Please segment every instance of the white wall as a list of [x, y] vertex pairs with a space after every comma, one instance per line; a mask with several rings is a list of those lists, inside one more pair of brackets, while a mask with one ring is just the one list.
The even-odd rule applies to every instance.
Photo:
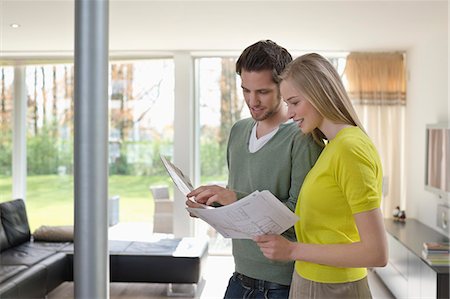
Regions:
[[[437, 227], [436, 223], [437, 205], [441, 203], [450, 203], [446, 198], [441, 199], [436, 195], [424, 190], [425, 166], [425, 124], [449, 121], [448, 72], [448, 27], [437, 26], [430, 28], [429, 34], [425, 35], [413, 46], [407, 50], [409, 78], [407, 92], [407, 134], [406, 138], [407, 192], [407, 216], [416, 218], [439, 231], [444, 232]], [[446, 15], [448, 11], [444, 10], [435, 16]]]

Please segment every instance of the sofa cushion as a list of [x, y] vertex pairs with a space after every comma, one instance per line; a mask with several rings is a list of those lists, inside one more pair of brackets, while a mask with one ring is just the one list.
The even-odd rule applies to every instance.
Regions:
[[[132, 241], [125, 241], [113, 240], [109, 240], [108, 243], [109, 254], [121, 254], [134, 242]], [[74, 243], [65, 243], [63, 244], [68, 244], [63, 247], [64, 248], [58, 249], [58, 252], [62, 252], [66, 253], [70, 255], [73, 255], [74, 251]], [[38, 243], [40, 242], [35, 242]]]
[[6, 233], [3, 226], [1, 220], [0, 222], [0, 252], [1, 252], [11, 247], [10, 246], [10, 245], [6, 235]]
[[23, 243], [29, 241], [31, 236], [26, 212], [25, 205], [22, 199], [16, 199], [16, 200], [0, 203], [0, 216], [10, 247], [13, 247]]
[[[46, 294], [46, 270], [45, 265], [37, 264], [19, 273], [7, 281], [15, 284], [18, 290], [18, 294], [16, 298], [44, 298]], [[5, 298], [2, 294], [1, 299]]]
[[13, 282], [7, 281], [9, 282], [1, 283], [0, 286], [0, 298], [5, 299], [15, 299], [19, 298], [19, 289], [17, 285]]
[[73, 226], [41, 226], [33, 232], [33, 238], [35, 241], [58, 242], [73, 242], [74, 230]]
[[68, 272], [71, 267], [69, 264], [69, 259], [65, 253], [57, 253], [40, 262], [39, 264], [45, 266], [46, 270], [46, 293], [50, 292], [54, 289], [59, 285], [65, 281], [68, 281], [74, 275]]
[[27, 267], [23, 265], [13, 265], [9, 266], [5, 265], [0, 265], [0, 283], [2, 283], [4, 282], [15, 275], [27, 269]]
[[35, 248], [31, 247], [26, 244], [24, 244], [11, 248], [1, 253], [1, 265], [20, 265], [31, 266], [36, 264], [42, 260], [56, 253], [54, 250], [48, 250]]
[[40, 242], [28, 242], [20, 245], [21, 248], [29, 248], [30, 251], [33, 248], [41, 250], [45, 250], [54, 252], [58, 252], [62, 250], [65, 247], [70, 244], [73, 244], [70, 242], [42, 242], [38, 241]]

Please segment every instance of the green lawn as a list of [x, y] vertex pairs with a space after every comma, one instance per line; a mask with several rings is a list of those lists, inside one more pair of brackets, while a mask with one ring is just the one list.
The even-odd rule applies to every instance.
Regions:
[[[73, 192], [73, 176], [46, 175], [39, 176], [27, 176], [27, 187], [26, 206], [30, 227], [32, 232], [41, 225], [69, 225], [73, 224], [74, 213]], [[111, 176], [109, 179], [109, 196], [120, 195], [119, 210], [119, 220], [125, 222], [148, 222], [152, 221], [154, 210], [153, 199], [148, 187], [154, 185], [171, 185], [170, 179], [166, 176], [153, 177], [139, 176]], [[11, 177], [0, 176], [0, 202], [7, 201], [12, 198]]]
[[[27, 187], [26, 206], [31, 232], [42, 225], [72, 225], [74, 216], [73, 187], [73, 177], [69, 176], [47, 175], [27, 176]], [[167, 175], [150, 177], [144, 176], [121, 176], [115, 175], [109, 177], [109, 196], [120, 195], [119, 208], [119, 221], [124, 222], [151, 222], [153, 217], [154, 211], [153, 199], [148, 186], [165, 185], [172, 186], [170, 179]], [[12, 199], [12, 182], [11, 177], [0, 176], [0, 202], [8, 201]], [[206, 182], [224, 181], [224, 177], [203, 177], [201, 181]]]

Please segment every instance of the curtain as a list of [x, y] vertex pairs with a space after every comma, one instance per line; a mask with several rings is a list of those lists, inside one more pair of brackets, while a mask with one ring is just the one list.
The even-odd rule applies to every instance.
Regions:
[[381, 207], [384, 217], [392, 217], [392, 212], [397, 205], [402, 210], [406, 210], [405, 187], [405, 125], [406, 95], [405, 62], [403, 53], [350, 53], [347, 58], [346, 66], [344, 72], [347, 90], [357, 113], [368, 134], [371, 138], [378, 150], [381, 158], [383, 169], [383, 198]]

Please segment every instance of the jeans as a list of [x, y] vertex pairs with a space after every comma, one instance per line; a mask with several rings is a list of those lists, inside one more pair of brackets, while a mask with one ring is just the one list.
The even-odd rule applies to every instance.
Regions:
[[243, 275], [235, 272], [231, 278], [230, 278], [228, 286], [225, 294], [224, 299], [245, 299], [249, 298], [256, 299], [262, 298], [260, 299], [287, 299], [289, 295], [290, 286], [285, 286], [274, 283], [267, 282], [260, 280], [256, 280], [251, 284], [247, 283], [247, 282], [240, 279]]

